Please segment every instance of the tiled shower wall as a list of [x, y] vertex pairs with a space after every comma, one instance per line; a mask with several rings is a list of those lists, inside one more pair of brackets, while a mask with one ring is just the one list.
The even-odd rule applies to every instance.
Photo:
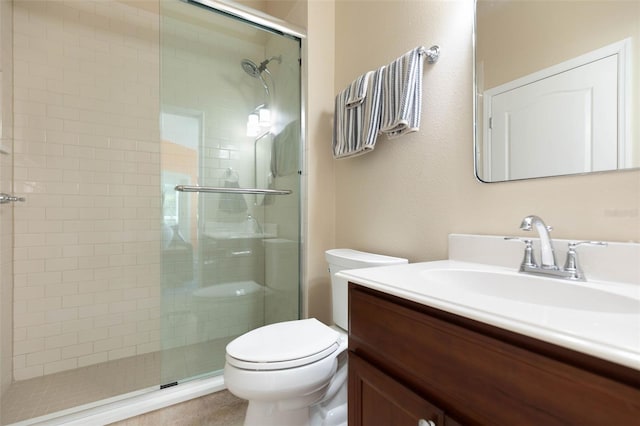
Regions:
[[[12, 359], [13, 333], [12, 328], [13, 302], [13, 247], [13, 207], [10, 203], [0, 206], [0, 394], [3, 394], [10, 384], [12, 379]], [[12, 126], [12, 70], [11, 66], [12, 50], [12, 23], [11, 2], [0, 2], [0, 91], [1, 95], [0, 104], [1, 117], [0, 134], [0, 192], [12, 194], [12, 169], [11, 144], [13, 131]]]
[[159, 350], [161, 201], [158, 184], [160, 180], [159, 137], [159, 15], [135, 6], [113, 1], [55, 1], [15, 0], [14, 4], [15, 138], [15, 190], [27, 197], [27, 202], [15, 206], [15, 232], [14, 377], [20, 380], [142, 353]]

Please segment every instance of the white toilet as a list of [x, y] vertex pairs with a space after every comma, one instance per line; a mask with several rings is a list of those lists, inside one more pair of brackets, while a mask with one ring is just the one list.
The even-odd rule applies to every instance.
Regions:
[[255, 329], [235, 339], [227, 345], [224, 378], [228, 390], [237, 396], [249, 401], [244, 426], [347, 426], [347, 367], [346, 358], [348, 317], [347, 294], [347, 282], [334, 276], [340, 270], [408, 263], [407, 259], [379, 255], [347, 249], [332, 249], [325, 253], [331, 276], [334, 326], [330, 327], [313, 318], [272, 324]]

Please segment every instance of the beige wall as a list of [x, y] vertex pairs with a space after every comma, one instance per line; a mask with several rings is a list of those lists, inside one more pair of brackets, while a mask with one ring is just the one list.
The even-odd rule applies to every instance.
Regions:
[[538, 214], [554, 227], [553, 236], [560, 238], [589, 239], [620, 241], [640, 241], [640, 171], [631, 171], [491, 184], [478, 183], [473, 174], [472, 48], [471, 35], [474, 3], [470, 0], [448, 1], [366, 1], [336, 0], [336, 93], [358, 75], [388, 62], [417, 45], [440, 44], [442, 51], [439, 63], [425, 66], [421, 131], [392, 141], [379, 138], [375, 151], [360, 157], [335, 161], [336, 227], [336, 245], [407, 257], [412, 261], [443, 259], [447, 257], [447, 234], [457, 232], [504, 235], [518, 234], [519, 221], [527, 214]]
[[306, 210], [305, 247], [303, 270], [305, 275], [303, 282], [304, 298], [304, 312], [307, 317], [315, 317], [327, 323], [331, 323], [330, 280], [324, 255], [325, 251], [335, 247], [335, 205], [334, 164], [331, 154], [332, 122], [334, 102], [334, 93], [331, 89], [334, 85], [335, 30], [335, 5], [333, 0], [309, 1], [308, 6], [307, 42], [308, 52], [306, 68], [307, 76], [307, 128], [305, 177], [307, 186], [305, 205]]

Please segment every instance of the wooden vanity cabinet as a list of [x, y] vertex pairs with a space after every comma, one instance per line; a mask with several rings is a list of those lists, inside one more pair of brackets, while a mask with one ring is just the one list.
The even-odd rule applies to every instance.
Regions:
[[349, 292], [349, 426], [416, 426], [477, 424], [488, 425], [640, 425], [640, 371], [413, 302], [350, 283]]

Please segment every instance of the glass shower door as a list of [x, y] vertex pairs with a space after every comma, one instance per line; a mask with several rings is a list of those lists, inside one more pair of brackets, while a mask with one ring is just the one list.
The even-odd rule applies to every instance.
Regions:
[[169, 384], [188, 378], [220, 371], [224, 365], [225, 346], [232, 339], [254, 328], [270, 323], [299, 318], [300, 168], [301, 144], [300, 115], [300, 40], [204, 7], [175, 0], [161, 2], [161, 156], [163, 236], [162, 243], [162, 300], [161, 305], [162, 383]]

